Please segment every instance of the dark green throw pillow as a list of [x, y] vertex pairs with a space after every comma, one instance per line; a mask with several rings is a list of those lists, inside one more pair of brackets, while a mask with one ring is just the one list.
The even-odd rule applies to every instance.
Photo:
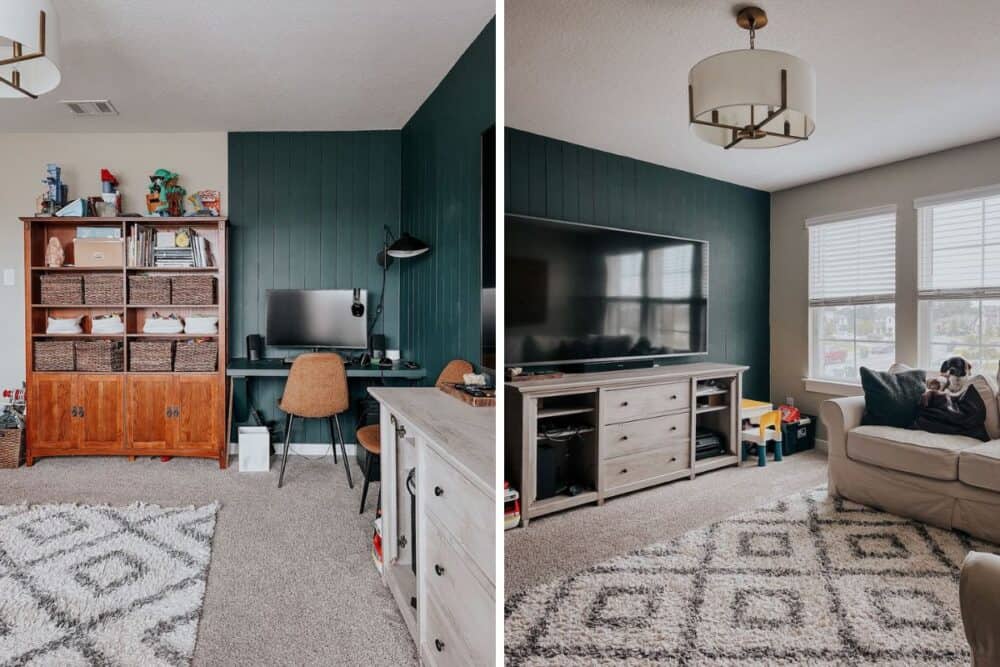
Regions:
[[881, 372], [862, 367], [860, 371], [861, 381], [865, 397], [865, 409], [862, 421], [862, 425], [875, 425], [911, 428], [917, 414], [921, 396], [925, 390], [925, 372], [921, 370], [909, 370], [897, 373]]

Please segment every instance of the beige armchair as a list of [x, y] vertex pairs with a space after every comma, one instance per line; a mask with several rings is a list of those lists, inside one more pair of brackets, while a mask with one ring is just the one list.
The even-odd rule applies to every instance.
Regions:
[[960, 603], [965, 633], [972, 651], [974, 667], [1000, 667], [1000, 556], [976, 552], [970, 552], [966, 557], [962, 567], [960, 578]]

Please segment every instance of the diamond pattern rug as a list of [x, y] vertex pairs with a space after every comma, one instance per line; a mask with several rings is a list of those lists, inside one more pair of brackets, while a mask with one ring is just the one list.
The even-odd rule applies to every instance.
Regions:
[[188, 665], [193, 655], [205, 588], [218, 503], [198, 508], [166, 508], [138, 504], [125, 508], [67, 505], [0, 506], [0, 666], [22, 665]]
[[670, 542], [649, 547], [508, 598], [505, 613], [505, 652], [507, 665], [798, 665], [969, 665], [970, 659], [959, 610], [958, 577], [961, 563], [968, 550], [1000, 552], [1000, 547], [830, 497], [821, 487], [686, 534]]

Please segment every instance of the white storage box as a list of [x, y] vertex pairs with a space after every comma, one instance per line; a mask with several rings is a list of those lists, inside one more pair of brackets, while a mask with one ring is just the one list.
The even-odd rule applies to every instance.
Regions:
[[239, 472], [269, 472], [270, 454], [270, 434], [266, 427], [248, 426], [238, 428], [239, 454]]

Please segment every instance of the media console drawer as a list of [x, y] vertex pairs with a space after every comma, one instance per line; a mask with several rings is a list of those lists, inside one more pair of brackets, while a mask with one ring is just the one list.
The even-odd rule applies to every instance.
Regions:
[[690, 386], [688, 382], [683, 381], [625, 389], [610, 389], [603, 392], [603, 407], [602, 420], [604, 424], [610, 424], [630, 421], [687, 409], [690, 405]]
[[647, 451], [657, 450], [677, 444], [687, 445], [690, 440], [690, 414], [686, 412], [677, 414], [608, 425], [604, 427], [603, 438], [602, 458], [606, 460]]
[[690, 445], [687, 441], [668, 444], [662, 448], [647, 452], [629, 455], [606, 461], [601, 464], [602, 490], [611, 492], [617, 487], [625, 486], [670, 473], [690, 469]]

